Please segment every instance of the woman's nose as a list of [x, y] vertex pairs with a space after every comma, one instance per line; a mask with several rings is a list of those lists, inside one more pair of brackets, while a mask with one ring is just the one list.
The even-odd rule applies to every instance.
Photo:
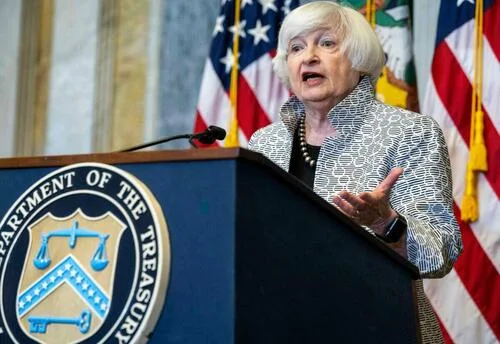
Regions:
[[306, 47], [304, 57], [304, 63], [310, 64], [313, 63], [317, 62], [319, 59], [317, 54], [316, 47], [313, 45]]

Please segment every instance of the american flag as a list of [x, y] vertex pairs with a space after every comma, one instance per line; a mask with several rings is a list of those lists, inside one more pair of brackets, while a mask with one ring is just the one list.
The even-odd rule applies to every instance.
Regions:
[[[279, 109], [281, 105], [289, 96], [289, 92], [273, 72], [271, 60], [275, 53], [279, 28], [285, 16], [299, 4], [299, 0], [222, 0], [220, 13], [216, 20], [210, 52], [205, 64], [198, 104], [195, 125], [195, 131], [202, 131], [210, 125], [217, 125], [229, 131], [230, 124], [233, 111], [230, 99], [231, 73], [234, 63], [234, 35], [238, 33], [239, 41], [237, 56], [238, 69], [236, 107], [235, 112], [238, 122], [238, 136], [240, 146], [245, 147], [251, 135], [258, 129], [269, 124], [277, 119]], [[235, 8], [239, 6], [239, 22], [235, 25]]]
[[[426, 292], [440, 320], [445, 338], [447, 343], [500, 343], [500, 167], [500, 136], [500, 0], [483, 0], [483, 40], [482, 107], [484, 114], [484, 138], [487, 151], [488, 170], [484, 173], [478, 173], [476, 182], [479, 219], [474, 222], [460, 222], [464, 250], [451, 272], [443, 279], [425, 281]], [[455, 208], [456, 216], [460, 219], [464, 209], [462, 205], [466, 184], [467, 164], [470, 150], [472, 95], [472, 88], [474, 65], [475, 7], [478, 0], [442, 0], [441, 4], [431, 78], [422, 111], [435, 117], [443, 129], [450, 153], [453, 175]]]

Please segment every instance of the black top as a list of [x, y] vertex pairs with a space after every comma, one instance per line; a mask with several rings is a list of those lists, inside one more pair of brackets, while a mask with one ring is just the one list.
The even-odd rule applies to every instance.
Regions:
[[[299, 142], [298, 131], [298, 127], [294, 135], [292, 151], [290, 165], [289, 169], [289, 173], [301, 180], [312, 189], [314, 185], [314, 179], [316, 166], [311, 167], [308, 162], [306, 163], [301, 151]], [[321, 146], [315, 146], [307, 144], [307, 151], [312, 159], [317, 161], [319, 154]]]

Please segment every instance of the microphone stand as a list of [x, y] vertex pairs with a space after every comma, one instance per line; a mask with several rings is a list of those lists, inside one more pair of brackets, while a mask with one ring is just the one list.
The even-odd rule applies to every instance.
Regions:
[[200, 142], [204, 144], [211, 144], [218, 140], [223, 140], [226, 136], [226, 131], [222, 128], [213, 125], [208, 127], [205, 131], [192, 134], [185, 134], [177, 135], [156, 140], [156, 141], [149, 142], [130, 147], [117, 152], [128, 152], [133, 151], [152, 146], [174, 140], [179, 139], [188, 139], [190, 144], [194, 148], [198, 148], [194, 141], [196, 139]]
[[120, 152], [129, 152], [142, 149], [145, 148], [174, 140], [181, 139], [189, 139], [189, 142], [193, 148], [198, 148], [193, 141], [195, 135], [191, 134], [181, 134], [183, 135], [178, 135], [170, 137], [159, 139], [155, 141], [145, 143], [134, 146], [121, 150], [117, 151]]

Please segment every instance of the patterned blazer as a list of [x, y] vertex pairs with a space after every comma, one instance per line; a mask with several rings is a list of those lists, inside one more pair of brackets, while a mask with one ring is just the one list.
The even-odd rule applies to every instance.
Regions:
[[[405, 217], [408, 223], [407, 242], [408, 260], [417, 266], [423, 278], [438, 278], [448, 273], [462, 250], [461, 234], [453, 212], [451, 169], [447, 149], [441, 129], [431, 117], [383, 104], [375, 99], [374, 90], [368, 78], [364, 77], [353, 91], [329, 112], [328, 118], [333, 127], [337, 129], [338, 135], [325, 139], [318, 156], [314, 181], [314, 191], [330, 203], [335, 194], [345, 189], [356, 194], [365, 191], [372, 191], [388, 174], [392, 168], [401, 167], [405, 170], [391, 190], [390, 201], [392, 208]], [[294, 133], [300, 117], [305, 115], [304, 105], [293, 95], [280, 109], [281, 120], [255, 132], [249, 142], [249, 149], [262, 153], [285, 171], [289, 169]], [[418, 280], [416, 286], [418, 312], [423, 343], [439, 343], [443, 341], [437, 320], [424, 293], [422, 281]]]
[[[317, 162], [314, 184], [314, 191], [330, 203], [335, 194], [345, 189], [356, 194], [365, 191], [372, 191], [388, 174], [392, 168], [401, 167], [405, 170], [391, 190], [390, 201], [392, 208], [405, 217], [408, 223], [407, 247], [409, 260], [419, 268], [422, 277], [431, 278], [441, 277], [450, 271], [462, 248], [460, 231], [453, 212], [452, 185], [450, 163], [447, 149], [441, 129], [431, 117], [383, 104], [374, 98], [374, 90], [368, 78], [364, 77], [353, 91], [329, 112], [328, 119], [339, 133], [334, 137], [328, 137], [322, 145]], [[299, 117], [305, 114], [304, 105], [293, 95], [280, 109], [281, 120], [255, 132], [249, 142], [249, 149], [260, 152], [288, 172], [294, 133]]]

